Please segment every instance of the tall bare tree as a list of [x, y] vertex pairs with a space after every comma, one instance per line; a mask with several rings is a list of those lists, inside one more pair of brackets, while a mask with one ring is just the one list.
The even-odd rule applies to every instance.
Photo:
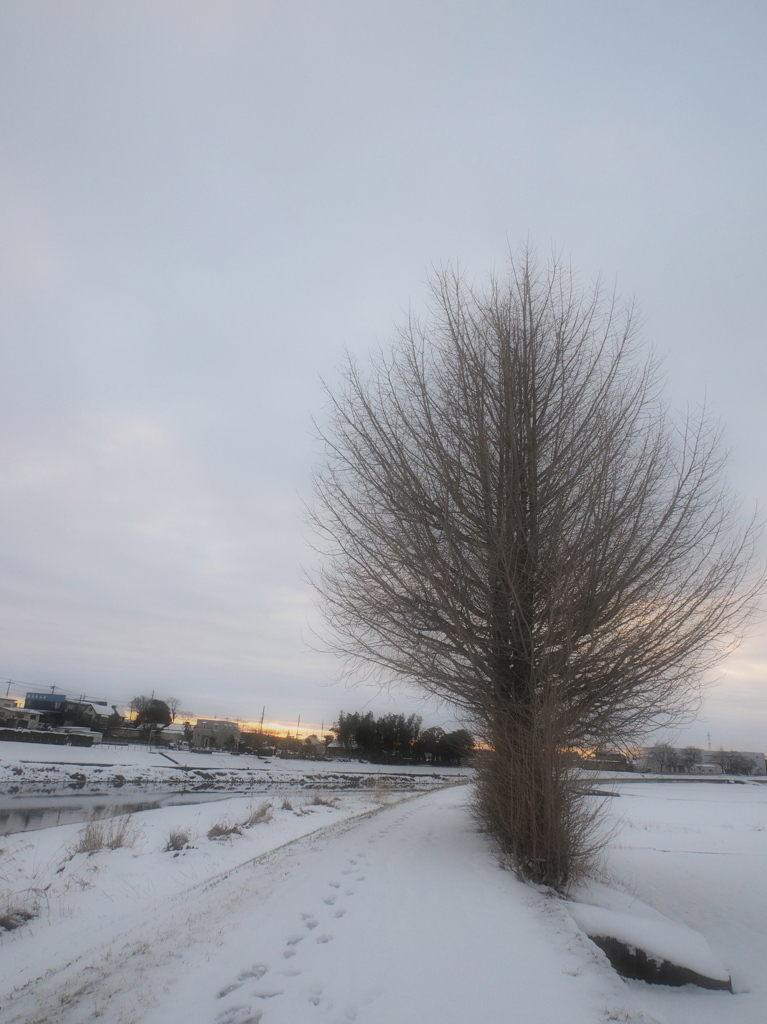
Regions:
[[172, 724], [180, 714], [179, 708], [180, 709], [182, 702], [178, 697], [166, 697], [165, 702], [170, 712]]
[[331, 393], [325, 460], [317, 473], [314, 518], [321, 560], [315, 579], [328, 625], [327, 645], [347, 658], [350, 667], [410, 680], [461, 711], [481, 728], [493, 752], [479, 762], [480, 815], [522, 875], [551, 885], [564, 885], [585, 849], [584, 819], [565, 752], [576, 746], [625, 742], [695, 711], [700, 675], [738, 641], [759, 587], [752, 527], [739, 528], [736, 507], [723, 482], [720, 438], [703, 414], [678, 424], [666, 412], [655, 361], [637, 358], [631, 309], [578, 289], [570, 273], [555, 262], [542, 268], [527, 252], [511, 263], [508, 275], [478, 290], [450, 269], [436, 275], [429, 316], [407, 321], [391, 350], [379, 353], [366, 373], [349, 360], [338, 392]]

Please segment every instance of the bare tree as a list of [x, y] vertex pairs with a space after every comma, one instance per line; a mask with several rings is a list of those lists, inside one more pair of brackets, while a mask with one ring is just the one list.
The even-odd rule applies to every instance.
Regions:
[[493, 755], [478, 760], [480, 815], [521, 875], [562, 886], [585, 851], [587, 828], [565, 752], [569, 748], [630, 742], [647, 730], [677, 722], [696, 709], [700, 674], [730, 649], [740, 635], [761, 581], [754, 567], [753, 528], [739, 529], [735, 506], [723, 483], [720, 438], [703, 415], [676, 425], [660, 398], [656, 362], [636, 359], [631, 309], [578, 290], [571, 275], [556, 263], [541, 269], [528, 253], [511, 262], [509, 275], [477, 290], [451, 269], [436, 276], [429, 316], [407, 321], [391, 351], [380, 353], [366, 374], [350, 359], [339, 391], [331, 396], [325, 460], [317, 475], [313, 517], [321, 560], [315, 579], [328, 625], [327, 646], [347, 658], [349, 668], [410, 680], [461, 711], [483, 732]]
[[146, 711], [150, 702], [150, 697], [143, 695], [138, 695], [132, 699], [129, 705], [129, 709], [138, 715]]
[[165, 702], [171, 714], [171, 723], [175, 722], [176, 718], [180, 713], [179, 708], [180, 710], [182, 702], [179, 698], [173, 697], [166, 697]]
[[738, 752], [731, 750], [727, 751], [720, 747], [714, 755], [714, 759], [721, 769], [723, 773], [727, 774], [746, 775], [751, 773], [751, 763], [749, 759]]
[[644, 750], [644, 766], [646, 771], [662, 773], [674, 773], [682, 763], [682, 758], [670, 744], [663, 742], [659, 742]]
[[643, 753], [643, 770], [649, 772], [656, 772], [663, 773], [665, 770], [665, 764], [667, 753], [671, 749], [669, 745], [665, 743], [657, 743], [645, 749]]
[[132, 699], [129, 706], [136, 715], [134, 722], [135, 727], [146, 727], [155, 725], [168, 726], [172, 720], [171, 712], [167, 702], [140, 694]]
[[684, 770], [689, 773], [693, 772], [696, 766], [701, 763], [702, 753], [701, 749], [693, 746], [687, 746], [681, 750], [681, 764]]

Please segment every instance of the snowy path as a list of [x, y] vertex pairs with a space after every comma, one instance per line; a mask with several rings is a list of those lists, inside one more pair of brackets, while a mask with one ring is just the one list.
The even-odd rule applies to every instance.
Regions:
[[103, 931], [90, 951], [30, 982], [0, 1012], [1, 1024], [78, 1024], [99, 1019], [114, 1024], [302, 1024], [306, 1022], [396, 1024], [434, 1020], [444, 1024], [493, 1024], [512, 1020], [521, 1024], [594, 1024], [603, 1020], [650, 1021], [579, 933], [557, 901], [546, 900], [498, 868], [481, 837], [475, 835], [465, 803], [467, 791], [462, 787], [408, 799], [381, 811], [340, 822], [165, 899], [142, 905]]

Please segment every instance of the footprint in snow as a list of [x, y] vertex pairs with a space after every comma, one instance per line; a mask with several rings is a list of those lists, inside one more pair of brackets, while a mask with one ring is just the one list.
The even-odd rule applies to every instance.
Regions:
[[283, 954], [283, 958], [288, 959], [294, 957], [296, 953], [295, 949], [287, 949]]
[[309, 1002], [316, 1006], [320, 1003], [323, 992], [323, 986], [318, 982], [312, 982], [305, 988], [304, 992]]
[[243, 982], [251, 978], [259, 980], [267, 973], [269, 969], [267, 965], [263, 964], [254, 964], [249, 968], [241, 972], [238, 976], [239, 981]]
[[318, 926], [319, 922], [315, 918], [311, 918], [306, 920], [305, 922], [307, 929], [312, 930]]
[[361, 881], [365, 880], [366, 876], [364, 875], [358, 875], [360, 876], [356, 876], [355, 881]]
[[346, 913], [346, 909], [344, 908], [338, 908], [340, 909], [336, 909], [334, 913], [334, 917], [339, 918], [343, 917]]
[[331, 896], [323, 898], [323, 901], [326, 905], [331, 906], [336, 902], [337, 896]]
[[241, 980], [231, 983], [220, 990], [217, 994], [217, 998], [221, 999], [228, 995], [232, 992], [242, 987], [243, 982]]
[[215, 1019], [215, 1024], [258, 1024], [264, 1014], [259, 1010], [253, 1011], [251, 1006], [247, 1004], [241, 1004], [219, 1014]]
[[253, 995], [258, 998], [263, 999], [271, 999], [283, 994], [283, 990], [279, 989], [265, 988], [267, 989], [262, 989], [254, 990]]
[[332, 881], [328, 883], [331, 887], [337, 889], [339, 888], [341, 883], [336, 881]]
[[317, 937], [316, 942], [320, 944], [328, 943], [333, 940], [333, 936], [328, 934], [323, 934], [318, 936]]
[[288, 946], [294, 946], [303, 941], [304, 936], [300, 934], [295, 934], [288, 937], [286, 941]]

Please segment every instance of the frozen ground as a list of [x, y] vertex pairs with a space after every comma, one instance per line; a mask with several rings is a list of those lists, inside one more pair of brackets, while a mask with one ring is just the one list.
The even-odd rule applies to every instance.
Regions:
[[[100, 1020], [113, 1024], [310, 1024], [418, 1024], [431, 1020], [446, 1024], [595, 1024], [608, 1020], [648, 1024], [765, 1024], [767, 1009], [764, 963], [767, 952], [767, 790], [757, 785], [620, 784], [607, 812], [619, 825], [598, 878], [572, 892], [575, 899], [622, 913], [664, 918], [699, 932], [733, 976], [736, 994], [659, 987], [619, 980], [567, 911], [567, 903], [524, 886], [498, 867], [484, 839], [475, 833], [467, 807], [468, 787], [462, 785], [424, 794], [349, 792], [335, 794], [336, 807], [311, 802], [310, 793], [290, 797], [294, 809], [282, 808], [283, 794], [273, 797], [273, 817], [220, 841], [206, 838], [212, 823], [244, 821], [253, 802], [246, 797], [135, 814], [133, 847], [71, 855], [83, 826], [67, 825], [0, 839], [0, 885], [10, 901], [36, 909], [38, 916], [10, 933], [0, 932], [0, 1024], [74, 1024]], [[175, 856], [163, 850], [171, 828], [192, 833], [192, 847]]]

